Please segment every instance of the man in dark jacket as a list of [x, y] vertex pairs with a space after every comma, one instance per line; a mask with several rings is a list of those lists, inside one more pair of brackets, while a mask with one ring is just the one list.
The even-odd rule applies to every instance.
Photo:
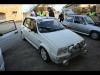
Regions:
[[61, 13], [59, 16], [60, 22], [64, 20], [64, 15]]
[[53, 11], [50, 7], [48, 7], [49, 17], [55, 17], [55, 15]]

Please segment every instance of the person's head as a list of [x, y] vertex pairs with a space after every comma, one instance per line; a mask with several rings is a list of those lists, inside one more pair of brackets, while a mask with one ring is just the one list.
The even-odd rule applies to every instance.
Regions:
[[47, 10], [50, 11], [52, 10], [51, 7], [48, 7]]
[[43, 12], [45, 10], [41, 9], [40, 8], [40, 12]]
[[37, 12], [37, 10], [35, 9], [32, 11]]

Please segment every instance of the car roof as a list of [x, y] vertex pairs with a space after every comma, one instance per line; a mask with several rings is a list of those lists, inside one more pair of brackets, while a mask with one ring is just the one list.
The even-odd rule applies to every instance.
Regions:
[[42, 20], [47, 19], [51, 20], [49, 19], [57, 19], [54, 17], [41, 17], [39, 16], [35, 17], [29, 16], [24, 18], [29, 18], [37, 20]]
[[71, 16], [76, 16], [81, 17], [85, 17], [87, 15], [68, 15]]

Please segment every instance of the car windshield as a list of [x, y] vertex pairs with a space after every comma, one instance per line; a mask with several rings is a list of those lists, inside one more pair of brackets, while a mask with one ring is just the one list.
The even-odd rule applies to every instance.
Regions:
[[90, 17], [86, 16], [87, 17], [84, 17], [87, 23], [90, 24], [96, 24], [94, 22]]
[[41, 33], [54, 32], [54, 31], [63, 30], [64, 28], [64, 27], [59, 21], [55, 20], [46, 20], [44, 21], [38, 22], [38, 28]]

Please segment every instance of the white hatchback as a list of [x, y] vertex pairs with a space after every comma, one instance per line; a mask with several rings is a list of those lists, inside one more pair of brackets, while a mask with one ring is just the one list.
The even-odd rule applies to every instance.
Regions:
[[22, 38], [28, 40], [36, 49], [40, 50], [40, 54], [42, 58], [45, 62], [49, 62], [51, 60], [56, 63], [59, 63], [68, 64], [68, 63], [71, 58], [76, 56], [82, 53], [86, 53], [87, 52], [86, 48], [86, 44], [83, 38], [81, 37], [77, 34], [73, 32], [72, 31], [65, 28], [64, 27], [57, 19], [48, 17], [47, 18], [45, 17], [46, 18], [40, 17], [26, 17], [24, 21], [22, 27], [21, 25]]

